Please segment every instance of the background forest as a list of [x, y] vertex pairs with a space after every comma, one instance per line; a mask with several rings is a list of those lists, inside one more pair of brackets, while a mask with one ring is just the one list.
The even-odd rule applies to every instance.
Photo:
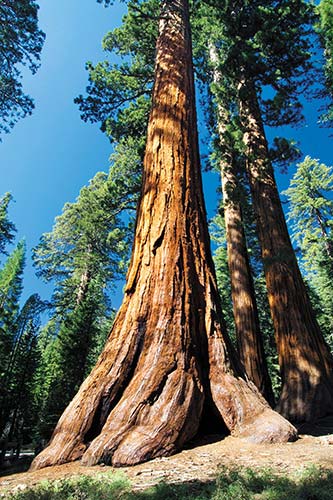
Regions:
[[[69, 79], [73, 69], [60, 66], [61, 59], [70, 66], [76, 55], [65, 49], [71, 35], [69, 26], [57, 24], [54, 34], [43, 25], [42, 18], [49, 7], [66, 18], [68, 9], [75, 20], [76, 10], [66, 4], [48, 7], [41, 1], [41, 19], [38, 23], [38, 5], [32, 0], [5, 1], [0, 4], [1, 35], [5, 42], [0, 52], [1, 86], [0, 128], [4, 152], [3, 169], [22, 176], [32, 199], [24, 198], [24, 206], [11, 184], [11, 175], [5, 173], [0, 204], [0, 428], [1, 460], [13, 447], [18, 456], [23, 445], [33, 443], [38, 450], [48, 441], [60, 416], [95, 363], [108, 335], [116, 312], [131, 253], [136, 208], [140, 192], [142, 167], [153, 80], [158, 2], [129, 0], [126, 7], [118, 3], [106, 10], [89, 0], [86, 17], [90, 33], [96, 29], [91, 15], [98, 17], [104, 32], [101, 55], [86, 64], [88, 86], [84, 92], [81, 82], [68, 100], [75, 98], [76, 116], [99, 126], [101, 139], [69, 131], [58, 97], [43, 99], [48, 121], [40, 124], [51, 131], [47, 143], [29, 123], [42, 105], [37, 101], [33, 105], [33, 86], [26, 95], [25, 82], [42, 66], [31, 82], [38, 78], [44, 88], [43, 53], [44, 35], [54, 37], [60, 55], [58, 65], [49, 78], [56, 81]], [[276, 2], [259, 0], [250, 2], [192, 1], [192, 22], [200, 139], [213, 252], [224, 315], [231, 338], [249, 375], [272, 405], [278, 400], [281, 389], [280, 370], [264, 275], [264, 268], [246, 166], [250, 155], [244, 132], [246, 117], [250, 116], [249, 101], [254, 101], [268, 139], [267, 160], [273, 164], [296, 255], [322, 332], [331, 350], [333, 346], [333, 233], [333, 172], [329, 145], [333, 114], [332, 94], [333, 74], [333, 1], [323, 0], [317, 4], [295, 0]], [[247, 365], [247, 347], [240, 334], [245, 327], [237, 310], [238, 301], [232, 256], [240, 263], [241, 253], [248, 268], [249, 294], [257, 312], [252, 333], [260, 336], [264, 370], [256, 381], [257, 369]], [[29, 232], [26, 243], [19, 224], [32, 227], [43, 210], [42, 205], [32, 211], [28, 204], [36, 204], [35, 198], [58, 207], [31, 248]], [[28, 293], [23, 291], [24, 272], [30, 273], [30, 252], [36, 275], [48, 288], [28, 280]], [[49, 171], [48, 156], [53, 169], [59, 170], [59, 177], [52, 177], [47, 192], [42, 183]], [[74, 33], [78, 43], [89, 36], [82, 27]], [[242, 237], [245, 251], [231, 246]], [[111, 152], [109, 170], [99, 171]], [[25, 216], [16, 217], [13, 207], [15, 202]], [[71, 150], [61, 150], [65, 140], [69, 140]], [[79, 177], [81, 189], [74, 195]], [[94, 157], [90, 151], [98, 151], [100, 156]], [[53, 100], [48, 110], [47, 99]], [[89, 125], [79, 124], [84, 131]]]

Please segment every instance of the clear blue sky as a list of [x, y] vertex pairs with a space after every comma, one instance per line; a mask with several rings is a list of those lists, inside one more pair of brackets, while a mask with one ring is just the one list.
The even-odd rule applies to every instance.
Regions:
[[41, 58], [41, 66], [36, 75], [24, 74], [23, 84], [26, 92], [34, 98], [36, 107], [32, 115], [18, 122], [10, 134], [5, 135], [0, 146], [1, 170], [1, 185], [0, 194], [10, 190], [14, 198], [10, 211], [10, 218], [16, 224], [18, 239], [25, 237], [28, 246], [24, 298], [36, 291], [44, 295], [46, 291], [41, 282], [34, 275], [34, 271], [31, 267], [30, 249], [37, 244], [42, 233], [51, 230], [55, 216], [61, 213], [61, 209], [66, 201], [74, 201], [81, 187], [91, 179], [98, 170], [108, 170], [108, 158], [111, 151], [110, 143], [100, 131], [98, 125], [85, 124], [80, 118], [78, 107], [72, 101], [80, 93], [84, 93], [87, 82], [86, 61], [90, 60], [96, 63], [104, 57], [101, 47], [101, 41], [106, 32], [120, 23], [124, 7], [105, 8], [93, 0], [39, 0], [39, 25], [47, 35]]
[[[93, 0], [39, 0], [40, 10], [40, 26], [47, 35], [41, 58], [41, 67], [36, 75], [25, 74], [23, 82], [25, 90], [34, 98], [36, 107], [32, 116], [21, 120], [0, 144], [1, 174], [2, 181], [0, 194], [10, 190], [15, 200], [10, 210], [10, 218], [18, 228], [17, 238], [26, 237], [28, 250], [23, 299], [35, 292], [41, 293], [42, 298], [48, 298], [51, 287], [46, 287], [35, 277], [30, 258], [31, 248], [37, 244], [42, 233], [51, 231], [55, 215], [59, 215], [65, 202], [75, 200], [81, 187], [100, 170], [108, 170], [108, 159], [111, 149], [109, 142], [96, 125], [87, 124], [80, 120], [78, 108], [72, 101], [79, 93], [83, 93], [87, 84], [87, 74], [84, 63], [89, 60], [96, 62], [104, 58], [101, 48], [102, 37], [109, 30], [120, 24], [124, 8], [118, 4], [107, 9]], [[332, 165], [332, 141], [327, 130], [320, 129], [316, 123], [318, 103], [308, 103], [306, 107], [307, 125], [292, 131], [279, 130], [279, 135], [286, 134], [300, 140], [304, 155], [310, 155]], [[211, 215], [216, 201], [216, 177], [209, 173], [205, 178], [206, 201]], [[283, 190], [288, 184], [288, 177], [277, 176]], [[119, 306], [120, 296], [116, 297], [114, 304]]]

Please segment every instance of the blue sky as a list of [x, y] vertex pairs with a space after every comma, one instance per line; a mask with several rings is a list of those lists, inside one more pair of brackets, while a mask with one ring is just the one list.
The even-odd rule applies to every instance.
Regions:
[[[108, 170], [108, 160], [111, 150], [109, 142], [96, 125], [86, 124], [80, 118], [79, 111], [73, 100], [78, 94], [83, 93], [87, 84], [87, 74], [84, 63], [89, 60], [96, 62], [104, 58], [101, 48], [101, 39], [107, 31], [120, 24], [124, 6], [117, 4], [107, 9], [93, 0], [39, 0], [40, 10], [40, 26], [47, 35], [41, 58], [41, 67], [36, 75], [24, 74], [23, 84], [26, 92], [34, 98], [36, 107], [32, 115], [18, 122], [10, 134], [4, 136], [0, 149], [2, 183], [0, 194], [10, 190], [14, 198], [10, 211], [10, 217], [18, 229], [17, 239], [26, 238], [28, 250], [23, 299], [36, 291], [47, 299], [51, 289], [35, 277], [30, 258], [31, 248], [37, 244], [42, 233], [51, 231], [55, 216], [60, 214], [65, 202], [75, 200], [81, 187], [100, 170]], [[321, 129], [316, 124], [318, 103], [306, 103], [307, 124], [293, 131], [279, 130], [279, 135], [286, 134], [300, 140], [304, 155], [308, 154], [328, 164], [332, 164], [332, 141], [327, 130]], [[217, 177], [209, 173], [205, 178], [206, 201], [211, 215], [215, 205]], [[284, 190], [288, 185], [288, 176], [278, 176], [279, 183]], [[113, 304], [118, 305], [121, 299], [119, 292]]]
[[16, 224], [18, 240], [25, 236], [28, 248], [24, 298], [36, 291], [43, 295], [48, 292], [39, 279], [35, 278], [30, 259], [30, 249], [37, 244], [42, 233], [51, 230], [55, 216], [61, 213], [61, 209], [66, 201], [74, 201], [81, 187], [91, 179], [98, 170], [108, 170], [108, 158], [111, 151], [110, 143], [96, 125], [85, 124], [80, 118], [78, 108], [72, 101], [80, 93], [84, 93], [87, 82], [86, 61], [90, 60], [96, 62], [103, 58], [101, 40], [105, 33], [120, 23], [124, 7], [105, 8], [93, 0], [39, 0], [39, 25], [47, 35], [41, 58], [41, 67], [34, 77], [25, 71], [23, 82], [25, 91], [34, 98], [36, 107], [32, 115], [18, 122], [10, 134], [5, 135], [0, 146], [1, 170], [1, 194], [9, 190], [14, 198], [10, 211], [10, 218]]

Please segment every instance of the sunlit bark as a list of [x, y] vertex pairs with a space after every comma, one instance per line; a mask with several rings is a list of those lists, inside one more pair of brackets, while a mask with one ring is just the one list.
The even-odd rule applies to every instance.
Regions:
[[247, 149], [247, 169], [251, 187], [254, 207], [256, 214], [259, 238], [261, 243], [269, 301], [275, 330], [282, 381], [282, 391], [278, 407], [279, 412], [292, 421], [299, 422], [312, 420], [332, 412], [333, 408], [333, 359], [320, 331], [301, 275], [291, 243], [277, 188], [272, 165], [268, 158], [268, 149], [254, 82], [244, 79], [239, 88], [239, 97], [242, 120], [245, 130], [244, 139]]
[[134, 248], [123, 302], [104, 350], [91, 374], [86, 380], [58, 423], [49, 446], [33, 462], [33, 469], [82, 458], [83, 464], [110, 463], [117, 465], [129, 465], [175, 452], [197, 433], [203, 415], [212, 415], [210, 424], [224, 422], [231, 431], [257, 440], [284, 441], [295, 437], [295, 429], [280, 416], [271, 410], [256, 390], [237, 375], [233, 369], [222, 333], [216, 283], [212, 263], [202, 190], [198, 148], [187, 0], [171, 0], [163, 2], [158, 41], [152, 109], [149, 122], [141, 200], [138, 212]]
[[[233, 309], [239, 356], [242, 364], [248, 377], [256, 386], [268, 402], [272, 405], [275, 402], [263, 346], [254, 287], [247, 248], [241, 204], [241, 190], [239, 184], [235, 157], [234, 144], [228, 144], [227, 137], [227, 129], [230, 118], [229, 111], [221, 103], [217, 102], [217, 124], [220, 143], [223, 149], [223, 157], [220, 163], [223, 197], [224, 216], [226, 232], [228, 263], [230, 275]], [[213, 66], [213, 79], [218, 88], [222, 83], [222, 76], [218, 68], [218, 54], [215, 46], [210, 44], [210, 60]]]

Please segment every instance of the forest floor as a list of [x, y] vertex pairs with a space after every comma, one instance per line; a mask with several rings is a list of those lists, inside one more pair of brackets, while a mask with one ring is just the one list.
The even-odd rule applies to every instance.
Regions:
[[[276, 473], [286, 476], [305, 469], [312, 465], [326, 469], [333, 470], [333, 416], [322, 420], [314, 426], [305, 426], [299, 430], [301, 436], [295, 443], [279, 444], [255, 444], [230, 436], [222, 439], [217, 436], [211, 436], [192, 443], [191, 447], [170, 457], [156, 459], [146, 463], [121, 469], [128, 476], [135, 490], [142, 490], [161, 482], [172, 484], [198, 482], [206, 483], [214, 480], [221, 470], [233, 467], [244, 467], [254, 469], [270, 469]], [[41, 481], [52, 481], [80, 475], [94, 476], [97, 474], [110, 473], [113, 469], [107, 466], [84, 467], [78, 462], [47, 468], [32, 472], [16, 473], [0, 477], [0, 493], [6, 491], [18, 491], [35, 485]]]

